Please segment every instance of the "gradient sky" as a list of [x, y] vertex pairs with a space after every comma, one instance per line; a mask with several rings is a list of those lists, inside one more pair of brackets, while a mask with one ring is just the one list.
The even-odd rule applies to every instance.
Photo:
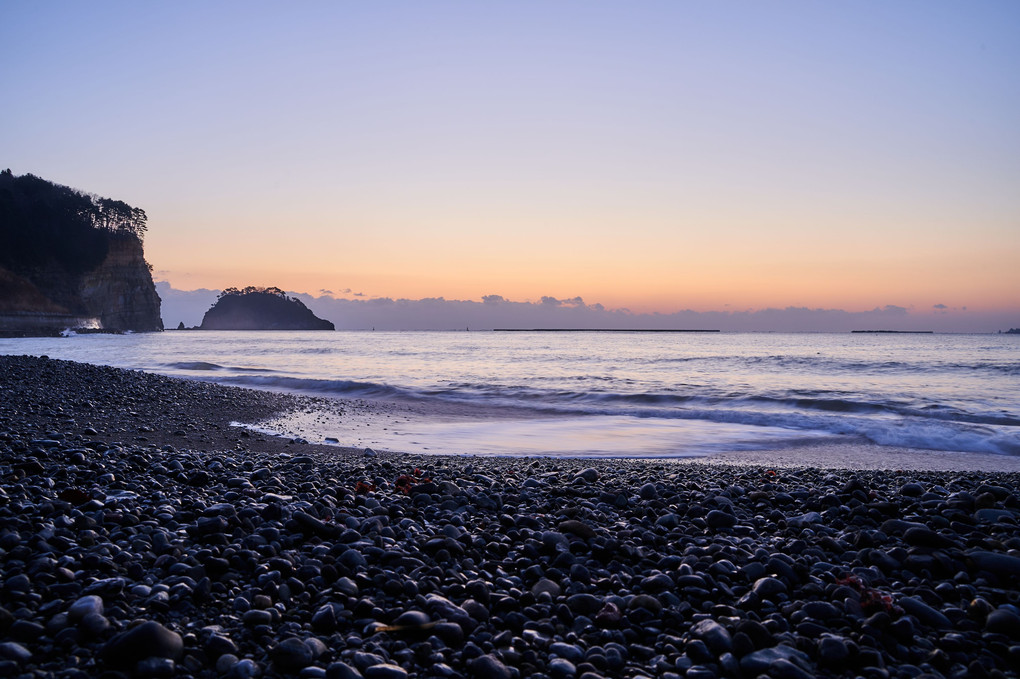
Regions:
[[1020, 310], [1020, 2], [394, 2], [380, 3], [306, 2], [0, 2], [0, 165], [141, 206], [150, 216], [145, 252], [160, 278], [180, 290], [263, 284], [316, 294], [479, 300], [488, 293], [528, 302], [546, 295], [644, 312], [746, 310], [795, 305], [860, 311], [895, 304], [919, 313]]

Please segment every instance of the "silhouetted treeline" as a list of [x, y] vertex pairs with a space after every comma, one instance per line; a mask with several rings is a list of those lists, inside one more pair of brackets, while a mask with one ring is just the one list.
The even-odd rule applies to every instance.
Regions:
[[110, 238], [124, 237], [141, 239], [147, 227], [145, 212], [120, 201], [102, 197], [50, 182], [30, 174], [15, 176], [9, 169], [0, 172], [0, 266], [19, 272], [55, 264], [69, 273], [75, 274], [95, 269], [106, 256]]
[[282, 289], [274, 286], [267, 287], [251, 286], [247, 286], [241, 290], [235, 287], [230, 287], [226, 288], [219, 293], [217, 299], [221, 299], [228, 296], [243, 296], [255, 294], [263, 294], [275, 296], [290, 301], [299, 301], [294, 298], [289, 298]]

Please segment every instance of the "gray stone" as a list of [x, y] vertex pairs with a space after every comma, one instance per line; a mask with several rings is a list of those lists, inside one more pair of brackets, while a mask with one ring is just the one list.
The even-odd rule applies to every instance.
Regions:
[[797, 664], [805, 668], [810, 667], [810, 659], [806, 654], [790, 646], [784, 645], [780, 645], [762, 649], [753, 652], [740, 659], [740, 667], [746, 676], [755, 676], [769, 671], [770, 666], [776, 661], [783, 660]]
[[715, 529], [730, 528], [736, 524], [736, 516], [720, 510], [712, 510], [705, 516], [705, 520], [709, 528]]
[[11, 641], [0, 642], [0, 658], [11, 660], [17, 662], [24, 662], [30, 660], [32, 656], [31, 652], [19, 643]]
[[183, 651], [183, 641], [180, 635], [172, 631], [155, 621], [147, 621], [117, 635], [106, 644], [103, 650], [104, 657], [112, 666], [131, 667], [140, 660], [154, 656], [175, 659], [179, 659]]
[[572, 679], [576, 674], [576, 669], [575, 665], [565, 658], [555, 658], [548, 663], [547, 668], [549, 674], [552, 679]]
[[1020, 557], [1016, 557], [1011, 555], [978, 550], [968, 553], [967, 556], [977, 569], [981, 570], [985, 570], [998, 576], [1003, 576], [1015, 578], [1020, 578]]
[[290, 637], [282, 641], [271, 649], [270, 653], [274, 666], [285, 672], [297, 671], [311, 664], [313, 660], [312, 650], [306, 645], [302, 639], [295, 637]]
[[901, 597], [897, 602], [903, 609], [907, 613], [918, 619], [922, 624], [939, 629], [951, 629], [953, 626], [951, 622], [945, 615], [931, 607], [919, 599], [912, 597]]
[[363, 674], [366, 679], [406, 679], [408, 672], [398, 665], [387, 663], [367, 667]]
[[562, 642], [555, 642], [550, 645], [548, 651], [552, 654], [570, 661], [575, 664], [581, 662], [584, 658], [584, 650], [579, 646]]
[[1014, 639], [1020, 638], [1020, 615], [1007, 609], [998, 609], [989, 613], [985, 622], [985, 629], [989, 632], [1003, 634]]
[[96, 595], [87, 595], [76, 600], [68, 609], [68, 616], [70, 620], [75, 621], [80, 620], [90, 613], [95, 613], [101, 615], [104, 611], [104, 604], [102, 598]]
[[346, 663], [338, 661], [330, 664], [326, 669], [326, 675], [327, 679], [363, 679], [363, 676], [359, 670]]
[[771, 599], [780, 594], [786, 593], [788, 589], [785, 583], [774, 577], [764, 577], [757, 580], [752, 587], [752, 591], [760, 597], [764, 599]]
[[491, 654], [486, 654], [473, 659], [468, 664], [471, 675], [477, 679], [512, 679], [512, 674], [505, 664], [500, 660]]
[[603, 600], [591, 594], [585, 593], [581, 593], [572, 595], [567, 598], [567, 606], [574, 614], [590, 616], [598, 612], [603, 607]]
[[691, 629], [691, 634], [697, 638], [703, 640], [712, 652], [717, 656], [723, 653], [731, 651], [733, 645], [731, 635], [722, 625], [715, 621], [710, 619], [698, 621]]
[[546, 578], [540, 578], [531, 588], [532, 593], [537, 596], [541, 593], [547, 593], [554, 599], [559, 596], [561, 592], [561, 588], [559, 584]]

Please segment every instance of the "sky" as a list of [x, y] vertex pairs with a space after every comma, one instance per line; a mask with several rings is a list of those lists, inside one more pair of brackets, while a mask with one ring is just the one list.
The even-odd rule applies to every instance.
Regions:
[[854, 314], [900, 308], [902, 324], [984, 330], [1020, 325], [1020, 5], [1003, 2], [404, 2], [370, 3], [324, 2], [0, 2], [0, 166], [124, 201], [147, 211], [146, 256], [166, 289], [182, 292], [269, 284], [325, 301], [436, 300], [476, 303], [495, 295], [513, 304], [628, 313], [635, 324], [688, 312], [759, 319], [769, 311], [797, 309]]

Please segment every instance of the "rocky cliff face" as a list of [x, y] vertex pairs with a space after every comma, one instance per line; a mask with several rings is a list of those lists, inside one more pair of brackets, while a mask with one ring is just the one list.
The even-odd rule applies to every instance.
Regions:
[[0, 267], [0, 334], [22, 335], [53, 334], [65, 329], [80, 329], [145, 332], [163, 330], [159, 299], [143, 254], [142, 243], [135, 237], [110, 238], [106, 256], [96, 268], [80, 274], [72, 274], [51, 263], [23, 277]]
[[142, 244], [137, 238], [117, 238], [111, 240], [107, 257], [98, 268], [83, 275], [79, 285], [79, 292], [85, 310], [88, 315], [97, 317], [101, 328], [106, 330], [159, 331], [163, 329], [160, 311], [160, 302], [147, 264], [144, 259]]

